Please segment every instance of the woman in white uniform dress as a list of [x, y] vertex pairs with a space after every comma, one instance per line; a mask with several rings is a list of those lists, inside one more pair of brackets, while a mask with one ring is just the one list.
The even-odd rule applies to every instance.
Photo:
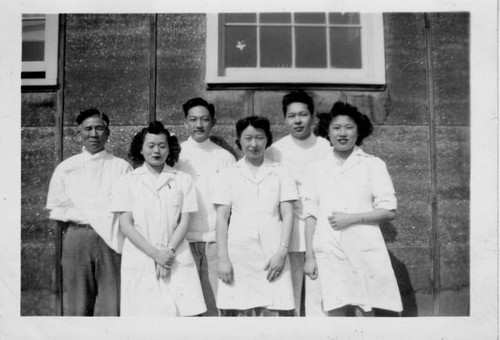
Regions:
[[305, 272], [311, 279], [319, 279], [322, 288], [323, 300], [323, 309], [331, 316], [343, 316], [347, 315], [366, 316], [374, 315], [373, 307], [398, 312], [402, 311], [401, 297], [384, 240], [378, 224], [394, 219], [397, 204], [393, 185], [384, 162], [378, 158], [365, 153], [359, 148], [364, 138], [371, 134], [373, 127], [368, 117], [349, 104], [336, 102], [329, 114], [323, 115], [316, 129], [320, 135], [328, 136], [333, 146], [333, 151], [330, 156], [311, 165], [308, 170], [304, 187], [307, 213], [306, 224], [306, 255]]
[[298, 196], [294, 180], [285, 167], [264, 158], [265, 149], [272, 143], [269, 121], [264, 117], [253, 116], [239, 120], [236, 125], [238, 147], [244, 152], [244, 157], [233, 166], [219, 172], [219, 179], [213, 194], [213, 201], [217, 209], [217, 219], [216, 230], [219, 274], [220, 280], [217, 297], [217, 305], [223, 316], [273, 315], [269, 310], [280, 315], [293, 315], [294, 301], [289, 260], [287, 256], [293, 220], [293, 203]]
[[197, 270], [188, 245], [185, 239], [190, 213], [197, 210], [196, 194], [192, 180], [188, 175], [172, 168], [178, 158], [180, 149], [176, 136], [171, 136], [160, 122], [152, 122], [149, 127], [141, 130], [132, 140], [129, 155], [133, 162], [140, 166], [117, 181], [112, 199], [113, 212], [119, 213], [120, 231], [125, 238], [123, 246], [121, 276], [121, 315], [156, 316], [189, 316], [203, 313], [206, 309]]

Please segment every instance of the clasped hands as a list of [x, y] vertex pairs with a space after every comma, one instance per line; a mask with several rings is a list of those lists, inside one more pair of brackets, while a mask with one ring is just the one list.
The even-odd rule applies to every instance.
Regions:
[[166, 248], [158, 249], [154, 256], [156, 275], [157, 278], [161, 277], [165, 277], [169, 275], [171, 267], [173, 264], [175, 259], [175, 255], [170, 249]]

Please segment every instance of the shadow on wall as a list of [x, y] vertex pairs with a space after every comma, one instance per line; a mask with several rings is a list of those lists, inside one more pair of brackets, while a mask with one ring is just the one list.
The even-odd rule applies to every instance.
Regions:
[[[388, 251], [393, 269], [394, 270], [403, 305], [403, 310], [401, 314], [402, 317], [418, 316], [418, 310], [416, 301], [415, 292], [411, 283], [409, 273], [404, 263], [397, 259], [391, 251]], [[391, 243], [395, 241], [397, 233], [396, 229], [391, 222], [380, 224], [380, 228], [386, 243]], [[375, 310], [375, 316], [399, 316], [399, 314], [394, 312], [382, 310]]]

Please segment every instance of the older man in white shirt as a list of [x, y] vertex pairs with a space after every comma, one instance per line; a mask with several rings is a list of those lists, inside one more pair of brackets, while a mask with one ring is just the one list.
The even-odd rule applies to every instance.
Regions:
[[190, 137], [181, 144], [181, 152], [176, 167], [180, 170], [190, 174], [195, 182], [198, 196], [198, 211], [192, 214], [187, 235], [191, 250], [197, 266], [207, 309], [205, 316], [219, 316], [215, 301], [218, 281], [217, 260], [215, 230], [216, 212], [211, 199], [215, 176], [220, 170], [233, 164], [236, 160], [232, 154], [208, 139], [215, 122], [215, 107], [200, 97], [188, 100], [183, 106], [187, 127]]
[[115, 224], [108, 205], [113, 181], [118, 177], [131, 170], [131, 166], [124, 160], [114, 156], [104, 149], [109, 136], [109, 117], [96, 109], [89, 109], [81, 112], [77, 117], [78, 133], [83, 145], [82, 152], [63, 161], [56, 167], [50, 183], [47, 200], [47, 207], [50, 211], [50, 218], [58, 222], [58, 227], [63, 229], [62, 270], [63, 283], [67, 301], [64, 305], [63, 314], [71, 316], [93, 316], [96, 309], [103, 316], [119, 316], [120, 270], [121, 257], [113, 236]]
[[[302, 91], [296, 91], [285, 95], [282, 100], [282, 107], [286, 126], [290, 134], [275, 142], [267, 151], [266, 157], [274, 161], [287, 165], [295, 179], [299, 192], [299, 200], [294, 203], [294, 226], [289, 250], [296, 312], [296, 316], [304, 315], [311, 316], [325, 315], [322, 310], [321, 303], [321, 294], [318, 280], [314, 281], [304, 277], [305, 247], [303, 204], [301, 189], [306, 168], [311, 163], [322, 159], [332, 152], [331, 144], [325, 139], [316, 137], [312, 132], [312, 127], [314, 120], [314, 104], [312, 98], [306, 93]], [[305, 305], [305, 311], [301, 311], [301, 305]]]

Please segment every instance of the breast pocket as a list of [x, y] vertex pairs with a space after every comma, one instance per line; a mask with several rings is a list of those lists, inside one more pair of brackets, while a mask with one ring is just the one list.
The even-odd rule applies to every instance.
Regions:
[[167, 196], [167, 200], [166, 204], [169, 221], [170, 226], [174, 226], [178, 224], [180, 217], [181, 210], [182, 206], [183, 196], [182, 192], [178, 190], [172, 190]]

